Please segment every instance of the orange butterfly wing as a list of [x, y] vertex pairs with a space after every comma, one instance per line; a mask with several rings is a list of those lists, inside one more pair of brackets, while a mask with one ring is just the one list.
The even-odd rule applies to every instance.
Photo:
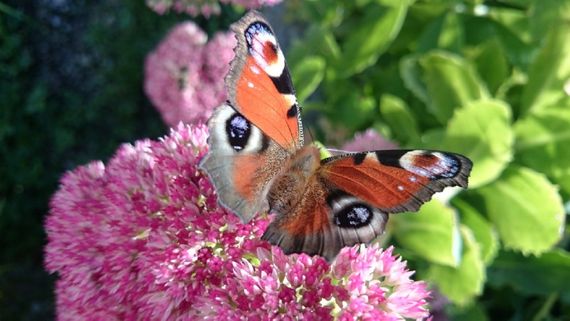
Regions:
[[282, 52], [271, 28], [264, 18], [253, 10], [232, 26], [232, 30], [235, 32], [238, 44], [235, 50], [236, 56], [232, 62], [229, 74], [226, 78], [226, 84], [228, 88], [228, 94], [231, 105], [245, 117], [279, 145], [288, 150], [295, 150], [303, 145], [302, 127], [299, 115], [299, 110], [287, 65]]
[[310, 255], [320, 255], [331, 261], [343, 247], [350, 246], [359, 243], [368, 243], [383, 233], [388, 219], [388, 215], [357, 198], [327, 184], [314, 175], [309, 182], [298, 206], [290, 212], [283, 215], [278, 215], [273, 222], [269, 225], [262, 238], [273, 244], [281, 247], [285, 253], [306, 253]]
[[467, 186], [467, 179], [472, 166], [471, 160], [457, 154], [435, 151], [411, 150], [392, 150], [349, 154], [325, 159], [310, 178], [297, 206], [290, 212], [282, 213], [272, 222], [263, 236], [266, 240], [283, 248], [286, 253], [302, 252], [310, 254], [319, 254], [330, 260], [345, 246], [349, 246], [359, 243], [368, 243], [384, 232], [389, 213], [416, 210], [436, 193], [448, 186]]
[[393, 213], [407, 211], [415, 211], [435, 193], [441, 191], [448, 186], [456, 186], [467, 187], [467, 179], [472, 166], [471, 161], [464, 156], [447, 152], [414, 150], [383, 150], [385, 151], [367, 152], [335, 157], [324, 160], [321, 168], [320, 175], [338, 187], [387, 213]]
[[249, 221], [256, 213], [267, 210], [266, 191], [268, 186], [284, 165], [290, 156], [288, 152], [271, 140], [233, 108], [229, 105], [222, 105], [215, 110], [208, 123], [210, 135], [208, 140], [209, 148], [208, 154], [201, 160], [200, 168], [207, 173], [215, 187], [221, 204], [235, 212], [244, 222]]

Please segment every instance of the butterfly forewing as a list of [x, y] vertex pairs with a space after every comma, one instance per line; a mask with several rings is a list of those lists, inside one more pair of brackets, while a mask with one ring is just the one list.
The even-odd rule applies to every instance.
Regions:
[[299, 109], [291, 79], [285, 59], [273, 31], [267, 22], [259, 13], [252, 11], [232, 26], [232, 30], [235, 32], [238, 44], [235, 50], [236, 56], [232, 62], [229, 74], [226, 78], [229, 99], [231, 103], [239, 112], [279, 145], [288, 150], [293, 151], [302, 146], [303, 142], [302, 125], [300, 120]]
[[387, 213], [393, 213], [407, 211], [415, 211], [435, 193], [441, 191], [448, 186], [456, 186], [467, 187], [467, 181], [472, 165], [470, 160], [461, 155], [446, 152], [419, 150], [385, 150], [381, 151], [357, 153], [334, 157], [324, 160], [319, 174], [335, 186], [342, 187], [344, 190]]

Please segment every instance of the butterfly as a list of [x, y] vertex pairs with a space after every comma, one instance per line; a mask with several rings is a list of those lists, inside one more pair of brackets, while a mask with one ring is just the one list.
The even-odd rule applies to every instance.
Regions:
[[209, 151], [200, 163], [200, 168], [208, 174], [218, 194], [219, 202], [239, 216], [244, 223], [250, 221], [256, 213], [268, 212], [276, 215], [261, 238], [281, 247], [285, 253], [304, 253], [323, 256], [331, 261], [344, 246], [370, 242], [383, 233], [390, 213], [416, 211], [437, 192], [449, 186], [466, 187], [473, 162], [461, 155], [442, 151], [418, 150], [384, 150], [342, 154], [320, 160], [320, 150], [313, 145], [304, 145], [303, 127], [298, 104], [286, 61], [271, 27], [261, 14], [252, 10], [230, 27], [237, 37], [237, 45], [226, 81], [228, 102], [216, 109], [208, 122], [209, 132]]

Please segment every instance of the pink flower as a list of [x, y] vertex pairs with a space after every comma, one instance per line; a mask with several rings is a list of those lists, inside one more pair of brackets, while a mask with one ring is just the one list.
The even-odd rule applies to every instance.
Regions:
[[174, 27], [156, 49], [147, 56], [145, 64], [145, 92], [159, 112], [167, 125], [174, 126], [180, 122], [192, 123], [207, 121], [213, 109], [227, 99], [224, 86], [224, 78], [229, 69], [229, 63], [234, 55], [235, 37], [230, 33], [217, 33], [211, 41], [207, 43], [207, 35], [196, 25], [192, 22], [185, 22]]
[[304, 254], [285, 255], [278, 247], [258, 250], [257, 255], [260, 261], [255, 264], [245, 259], [234, 264], [233, 276], [223, 291], [213, 292], [200, 300], [199, 316], [205, 319], [215, 319], [221, 315], [225, 319], [235, 319], [245, 316], [249, 319], [266, 320], [296, 320], [301, 316], [307, 320], [331, 320], [336, 317], [341, 320], [389, 320], [422, 319], [427, 317], [426, 302], [428, 292], [424, 283], [411, 281], [410, 277], [412, 273], [405, 268], [405, 263], [392, 256], [392, 247], [385, 251], [374, 245], [348, 248], [343, 249], [331, 265], [320, 257], [311, 257]]
[[340, 149], [353, 152], [367, 151], [372, 150], [380, 150], [393, 149], [398, 147], [397, 145], [383, 137], [374, 130], [372, 129], [368, 129], [361, 133], [357, 133], [352, 140], [344, 144]]
[[272, 6], [281, 2], [283, 0], [201, 0], [146, 0], [147, 5], [153, 10], [159, 14], [163, 14], [171, 10], [181, 13], [183, 12], [192, 16], [196, 16], [201, 14], [207, 17], [212, 15], [216, 15], [220, 13], [220, 3], [229, 4], [234, 4], [242, 6], [248, 9], [255, 9], [264, 6]]
[[247, 224], [242, 224], [236, 216], [219, 207], [212, 185], [196, 166], [207, 150], [207, 130], [205, 126], [180, 125], [160, 141], [144, 140], [121, 146], [109, 163], [93, 162], [67, 173], [62, 179], [60, 187], [51, 200], [51, 209], [46, 221], [48, 240], [45, 259], [48, 271], [60, 274], [56, 287], [58, 320], [231, 320], [245, 318], [254, 320], [293, 319], [319, 320], [355, 318], [385, 320], [421, 319], [427, 317], [426, 302], [428, 292], [424, 283], [412, 281], [404, 262], [392, 255], [392, 249], [382, 250], [377, 245], [344, 248], [332, 264], [317, 256], [311, 257], [304, 254], [284, 255], [281, 249], [259, 239], [270, 220], [264, 215]]

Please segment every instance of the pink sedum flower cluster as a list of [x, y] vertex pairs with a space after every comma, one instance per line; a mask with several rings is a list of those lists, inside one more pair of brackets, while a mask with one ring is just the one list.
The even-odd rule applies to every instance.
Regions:
[[283, 0], [204, 0], [146, 0], [147, 5], [156, 12], [160, 14], [164, 14], [171, 10], [180, 13], [186, 13], [192, 16], [204, 15], [204, 16], [208, 17], [212, 15], [216, 15], [220, 13], [220, 4], [235, 4], [250, 9], [255, 9], [264, 6], [272, 6], [281, 2]]
[[399, 147], [396, 144], [381, 136], [378, 132], [373, 129], [368, 129], [365, 131], [360, 133], [356, 133], [353, 139], [342, 146], [341, 149], [348, 151], [355, 152], [365, 151], [370, 150], [379, 150], [394, 149]]
[[166, 137], [158, 141], [144, 140], [122, 146], [108, 164], [93, 162], [67, 173], [51, 202], [51, 209], [46, 222], [48, 238], [45, 261], [48, 271], [60, 274], [56, 287], [58, 320], [231, 320], [241, 319], [262, 320], [333, 320], [419, 320], [427, 317], [426, 302], [428, 294], [425, 283], [412, 280], [404, 262], [392, 255], [392, 247], [384, 251], [375, 245], [344, 248], [331, 264], [319, 256], [312, 257], [302, 254], [284, 255], [281, 249], [259, 239], [270, 220], [266, 217], [260, 217], [247, 224], [241, 223], [237, 217], [217, 205], [216, 195], [210, 182], [198, 169], [197, 164], [207, 151], [207, 130], [205, 126], [180, 125]]
[[145, 77], [144, 88], [147, 95], [153, 104], [157, 108], [166, 124], [170, 126], [175, 126], [181, 121], [187, 123], [203, 122], [208, 119], [213, 109], [226, 100], [226, 91], [224, 85], [224, 78], [229, 70], [229, 64], [234, 56], [233, 48], [237, 45], [233, 33], [217, 33], [209, 42], [206, 35], [194, 22], [185, 22], [174, 27], [156, 49], [147, 56], [145, 64]]

